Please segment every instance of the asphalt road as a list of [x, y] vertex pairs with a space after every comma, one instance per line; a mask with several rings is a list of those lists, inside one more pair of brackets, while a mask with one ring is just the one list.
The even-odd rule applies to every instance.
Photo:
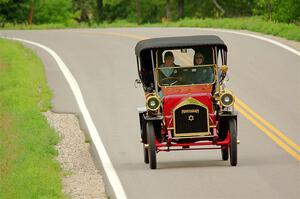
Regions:
[[[246, 118], [243, 114], [239, 114], [239, 138], [242, 143], [238, 146], [239, 152], [239, 162], [237, 167], [231, 167], [228, 162], [221, 161], [220, 151], [196, 151], [165, 153], [158, 153], [158, 170], [151, 170], [143, 162], [142, 147], [139, 141], [139, 128], [136, 108], [145, 104], [142, 89], [134, 87], [134, 81], [137, 77], [136, 60], [134, 53], [134, 46], [138, 40], [147, 37], [171, 36], [205, 34], [215, 34], [220, 36], [229, 47], [228, 64], [230, 68], [230, 87], [238, 97], [263, 118], [293, 141], [296, 145], [300, 146], [300, 57], [288, 51], [273, 44], [257, 39], [235, 34], [187, 28], [178, 29], [172, 28], [163, 29], [159, 28], [143, 28], [135, 29], [128, 29], [66, 30], [34, 31], [0, 31], [0, 35], [22, 38], [41, 43], [56, 51], [69, 68], [78, 82], [89, 110], [103, 141], [128, 197], [137, 199], [146, 198], [260, 198], [300, 198], [300, 165], [298, 160], [268, 137], [265, 133]], [[62, 112], [79, 112], [72, 93], [60, 71], [51, 57], [46, 53], [36, 47], [28, 45], [40, 55], [46, 65], [46, 70], [49, 84], [54, 92], [54, 110]]]

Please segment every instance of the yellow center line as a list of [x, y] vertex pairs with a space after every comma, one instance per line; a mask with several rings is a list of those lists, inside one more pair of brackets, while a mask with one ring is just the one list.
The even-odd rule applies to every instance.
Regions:
[[298, 154], [294, 151], [286, 144], [281, 140], [269, 131], [262, 125], [258, 122], [252, 117], [244, 110], [239, 106], [241, 105], [235, 104], [235, 106], [239, 113], [240, 113], [251, 122], [258, 128], [263, 132], [271, 139], [283, 149], [291, 155], [296, 159], [299, 161], [300, 161], [300, 155]]
[[[298, 154], [292, 149], [287, 145], [289, 145], [293, 148], [299, 152], [300, 152], [300, 146], [299, 146], [281, 132], [260, 116], [241, 100], [240, 99], [236, 97], [235, 109], [236, 108], [238, 112], [239, 112], [259, 129], [264, 133], [272, 140], [277, 144], [283, 149], [299, 161], [300, 161], [300, 155]], [[83, 33], [96, 34], [109, 35], [130, 38], [130, 39], [139, 40], [149, 39], [149, 37], [145, 37], [128, 33], [106, 32], [90, 32], [86, 31]], [[179, 54], [179, 59], [183, 61], [185, 63], [190, 64], [190, 61], [183, 55]], [[283, 138], [281, 140], [272, 133], [266, 128], [268, 128], [281, 138]], [[282, 140], [283, 140], [287, 143], [284, 143]], [[258, 123], [261, 122], [262, 124]], [[262, 126], [265, 125], [266, 127]]]
[[136, 35], [131, 34], [127, 33], [109, 32], [97, 32], [83, 31], [77, 30], [73, 32], [82, 33], [97, 35], [100, 35], [98, 34], [102, 35], [115, 36], [128, 38], [136, 40], [141, 40], [150, 39], [147, 37]]
[[110, 32], [98, 32], [98, 33], [107, 35], [111, 35], [124, 37], [140, 40], [149, 39], [149, 38], [141, 36], [124, 33]]
[[272, 131], [275, 133], [286, 142], [292, 147], [300, 153], [300, 146], [299, 146], [290, 139], [287, 137], [280, 131], [273, 126], [259, 115], [255, 112], [247, 105], [246, 105], [243, 101], [236, 97], [236, 102], [247, 111], [255, 118], [265, 125], [267, 127]]

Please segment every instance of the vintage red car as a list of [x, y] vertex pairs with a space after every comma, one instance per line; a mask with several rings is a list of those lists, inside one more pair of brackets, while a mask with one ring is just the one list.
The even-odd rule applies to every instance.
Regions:
[[165, 151], [186, 150], [220, 149], [222, 155], [222, 159], [227, 161], [230, 156], [230, 163], [233, 167], [237, 165], [237, 116], [234, 110], [234, 95], [227, 89], [225, 84], [228, 80], [227, 75], [227, 47], [223, 41], [217, 36], [213, 35], [200, 35], [198, 36], [170, 37], [156, 38], [139, 41], [135, 48], [137, 59], [138, 72], [139, 78], [135, 81], [142, 84], [145, 95], [145, 102], [146, 106], [138, 109], [140, 123], [141, 137], [141, 141], [143, 145], [144, 158], [144, 162], [150, 165], [151, 169], [157, 169], [157, 153]]

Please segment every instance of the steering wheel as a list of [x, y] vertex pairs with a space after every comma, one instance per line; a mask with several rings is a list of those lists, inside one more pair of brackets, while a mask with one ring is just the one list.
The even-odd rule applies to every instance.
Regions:
[[161, 79], [160, 83], [162, 84], [160, 85], [173, 85], [180, 84], [180, 81], [178, 77], [166, 77], [162, 79]]

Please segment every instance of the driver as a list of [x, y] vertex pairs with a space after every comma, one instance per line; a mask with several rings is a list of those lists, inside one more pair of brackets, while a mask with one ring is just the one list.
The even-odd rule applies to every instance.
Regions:
[[[177, 67], [179, 66], [174, 63], [174, 56], [172, 52], [171, 51], [167, 51], [164, 56], [164, 63], [159, 67]], [[161, 79], [167, 78], [170, 77], [174, 77], [174, 74], [176, 77], [177, 71], [177, 70], [173, 68], [171, 68], [167, 69], [161, 70]]]
[[[178, 72], [176, 68], [172, 68], [175, 67], [179, 67], [179, 65], [176, 65], [174, 62], [174, 56], [172, 52], [171, 51], [167, 51], [164, 55], [164, 63], [160, 65], [161, 70], [159, 70], [160, 74], [159, 75], [160, 82], [162, 83], [162, 81], [166, 80], [166, 85], [171, 85], [177, 82], [179, 81], [176, 78], [178, 77]], [[159, 96], [162, 98], [163, 98], [163, 94], [161, 89], [159, 92]], [[174, 77], [175, 79], [173, 79]]]

